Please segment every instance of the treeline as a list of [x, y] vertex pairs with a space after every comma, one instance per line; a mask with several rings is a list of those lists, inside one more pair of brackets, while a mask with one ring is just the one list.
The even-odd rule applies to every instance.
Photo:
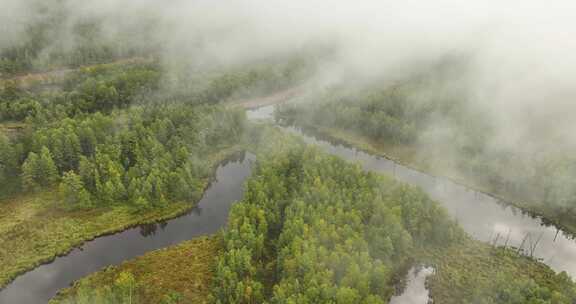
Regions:
[[36, 124], [40, 124], [73, 116], [82, 113], [90, 113], [98, 111], [108, 113], [113, 109], [128, 106], [136, 96], [146, 96], [154, 93], [159, 87], [161, 72], [157, 66], [152, 64], [111, 65], [84, 69], [74, 73], [56, 90], [42, 90], [38, 92], [21, 89], [15, 84], [10, 84], [0, 91], [0, 121], [14, 120], [19, 121], [27, 119]]
[[107, 116], [98, 113], [76, 118], [67, 118], [36, 129], [33, 133], [22, 138], [15, 145], [5, 139], [0, 142], [0, 159], [10, 160], [3, 169], [3, 177], [16, 179], [21, 176], [23, 191], [34, 191], [49, 188], [59, 183], [64, 200], [69, 207], [86, 207], [119, 203], [130, 203], [142, 208], [165, 204], [170, 201], [189, 201], [197, 198], [202, 191], [199, 187], [200, 179], [206, 177], [208, 170], [201, 161], [203, 157], [239, 141], [242, 133], [244, 117], [242, 112], [210, 106], [170, 105], [149, 105], [115, 112]]
[[224, 236], [225, 253], [220, 256], [215, 270], [213, 299], [217, 303], [386, 303], [393, 292], [396, 275], [409, 261], [415, 249], [431, 246], [444, 246], [463, 237], [463, 233], [441, 208], [420, 191], [364, 171], [359, 167], [321, 153], [313, 148], [297, 148], [269, 158], [260, 157], [255, 173], [246, 186], [244, 199], [233, 207]]
[[107, 113], [116, 108], [127, 107], [135, 101], [140, 103], [155, 102], [160, 99], [166, 102], [197, 104], [216, 104], [233, 99], [246, 98], [268, 94], [295, 85], [303, 76], [306, 64], [298, 58], [285, 63], [268, 63], [249, 67], [226, 69], [203, 73], [193, 76], [187, 71], [180, 74], [174, 71], [166, 71], [158, 63], [151, 60], [143, 60], [119, 64], [109, 64], [92, 66], [80, 69], [68, 76], [60, 83], [45, 88], [41, 86], [27, 90], [12, 82], [6, 82], [4, 88], [0, 88], [0, 121], [22, 121], [28, 119], [35, 123], [44, 123], [84, 113], [100, 112]]

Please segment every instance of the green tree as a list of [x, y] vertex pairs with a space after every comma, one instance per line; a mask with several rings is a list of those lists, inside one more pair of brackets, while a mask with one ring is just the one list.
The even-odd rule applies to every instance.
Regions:
[[17, 153], [14, 147], [10, 141], [7, 137], [0, 133], [0, 183], [3, 183], [15, 173], [15, 169], [17, 165]]
[[33, 191], [38, 190], [40, 186], [37, 181], [38, 179], [37, 170], [39, 159], [38, 155], [31, 151], [22, 166], [22, 181], [24, 190], [29, 191]]
[[59, 177], [58, 173], [57, 168], [53, 160], [51, 153], [47, 147], [43, 147], [41, 151], [37, 166], [38, 182], [43, 186], [51, 186], [57, 181]]
[[73, 207], [87, 207], [91, 205], [91, 200], [90, 195], [85, 188], [81, 177], [72, 171], [67, 171], [63, 176], [62, 180], [60, 184], [60, 192], [64, 201], [68, 206]]
[[44, 146], [39, 157], [35, 152], [30, 152], [28, 157], [22, 165], [22, 179], [24, 190], [35, 191], [42, 187], [52, 186], [58, 179], [58, 175], [57, 170], [49, 150]]

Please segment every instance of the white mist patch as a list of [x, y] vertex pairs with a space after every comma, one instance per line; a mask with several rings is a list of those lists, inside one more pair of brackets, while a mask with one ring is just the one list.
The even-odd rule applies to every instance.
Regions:
[[[354, 79], [358, 81], [395, 81], [451, 54], [464, 54], [472, 67], [466, 81], [469, 99], [480, 107], [486, 108], [494, 115], [486, 119], [493, 120], [499, 131], [492, 144], [497, 147], [514, 148], [519, 144], [532, 141], [534, 136], [551, 138], [568, 146], [576, 146], [575, 133], [576, 125], [571, 118], [576, 111], [573, 100], [576, 94], [573, 81], [576, 76], [576, 24], [573, 17], [576, 2], [567, 0], [547, 1], [542, 0], [466, 1], [449, 0], [421, 1], [364, 0], [354, 1], [312, 0], [277, 1], [253, 0], [225, 1], [188, 1], [126, 0], [84, 1], [62, 0], [0, 0], [0, 49], [17, 45], [28, 24], [38, 21], [51, 12], [59, 10], [66, 13], [59, 17], [63, 25], [54, 30], [52, 44], [46, 50], [72, 48], [79, 43], [72, 34], [76, 24], [95, 19], [102, 24], [98, 40], [120, 40], [141, 48], [155, 46], [169, 70], [187, 66], [195, 70], [221, 65], [240, 65], [290, 55], [315, 46], [327, 46], [332, 50], [328, 58], [319, 58], [317, 76], [322, 84]], [[532, 146], [538, 146], [542, 142], [538, 140]]]

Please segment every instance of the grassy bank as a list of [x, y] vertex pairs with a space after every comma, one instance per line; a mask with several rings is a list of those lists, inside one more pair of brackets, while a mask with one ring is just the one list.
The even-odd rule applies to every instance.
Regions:
[[354, 147], [373, 155], [378, 155], [394, 161], [400, 164], [431, 175], [445, 177], [457, 183], [496, 198], [507, 204], [517, 207], [534, 216], [542, 217], [547, 224], [552, 224], [566, 232], [576, 236], [576, 221], [572, 218], [563, 218], [553, 209], [547, 209], [544, 205], [531, 202], [525, 198], [520, 198], [510, 193], [503, 192], [501, 189], [494, 189], [490, 185], [482, 184], [477, 181], [471, 180], [461, 175], [454, 171], [448, 171], [444, 169], [450, 166], [442, 164], [440, 158], [422, 158], [422, 153], [417, 153], [417, 147], [406, 145], [398, 145], [381, 142], [377, 142], [366, 137], [358, 135], [348, 131], [339, 129], [306, 125], [304, 127], [332, 140], [338, 142]]
[[[182, 214], [191, 209], [195, 205], [188, 202], [182, 202], [170, 203], [162, 208], [156, 208], [149, 211], [137, 211], [129, 205], [121, 205], [85, 210], [68, 211], [64, 209], [56, 193], [48, 191], [40, 193], [23, 195], [0, 202], [2, 209], [0, 216], [0, 279], [0, 287], [4, 287], [18, 275], [32, 269], [40, 264], [49, 262], [59, 255], [63, 255], [87, 241], [102, 235], [114, 233], [139, 224], [150, 223], [175, 217]], [[221, 151], [205, 159], [215, 168], [220, 162], [241, 149], [238, 145]], [[204, 177], [202, 189], [206, 187], [211, 177]]]
[[90, 302], [96, 293], [95, 290], [103, 290], [107, 287], [114, 288], [119, 277], [123, 272], [133, 275], [135, 283], [134, 293], [135, 303], [147, 304], [170, 303], [178, 298], [179, 303], [187, 303], [194, 304], [207, 303], [215, 260], [221, 249], [221, 241], [218, 237], [214, 236], [186, 241], [174, 246], [150, 252], [140, 257], [125, 262], [117, 266], [109, 267], [84, 278], [77, 282], [70, 288], [61, 291], [58, 296], [51, 300], [50, 304], [76, 303], [76, 301], [86, 301]]
[[444, 248], [418, 253], [418, 260], [435, 267], [435, 274], [428, 278], [427, 284], [434, 303], [453, 304], [480, 303], [525, 303], [525, 300], [546, 294], [552, 301], [548, 302], [528, 302], [532, 303], [569, 303], [576, 293], [574, 286], [569, 277], [564, 273], [557, 274], [547, 266], [528, 257], [519, 255], [512, 249], [496, 248], [484, 243], [468, 239], [462, 242]]

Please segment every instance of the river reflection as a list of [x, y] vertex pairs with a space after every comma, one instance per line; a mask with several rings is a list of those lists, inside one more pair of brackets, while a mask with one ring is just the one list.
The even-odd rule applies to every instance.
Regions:
[[430, 275], [434, 273], [434, 269], [430, 267], [417, 266], [410, 269], [406, 278], [406, 285], [399, 295], [393, 296], [388, 304], [426, 304], [431, 303], [429, 296], [429, 292], [426, 286], [426, 278]]

